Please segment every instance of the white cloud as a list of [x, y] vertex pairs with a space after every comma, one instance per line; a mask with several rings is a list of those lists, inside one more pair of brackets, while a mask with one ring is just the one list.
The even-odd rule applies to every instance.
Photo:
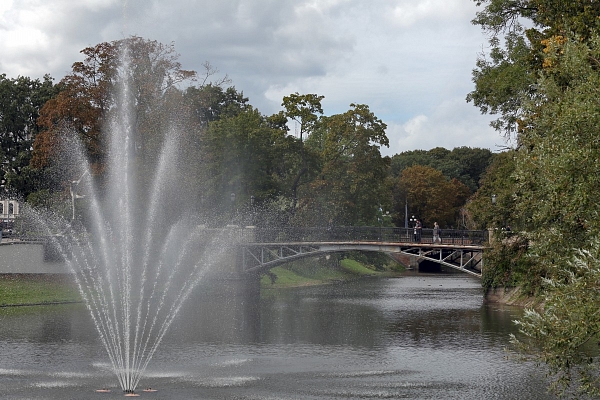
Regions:
[[400, 3], [394, 5], [388, 17], [392, 23], [403, 28], [409, 28], [418, 24], [429, 23], [437, 21], [449, 21], [453, 19], [458, 19], [462, 20], [466, 17], [474, 17], [470, 13], [473, 8], [473, 4], [469, 6], [462, 0], [422, 0], [416, 2], [412, 0], [402, 0], [394, 3]]
[[498, 151], [506, 145], [500, 134], [489, 127], [490, 117], [480, 115], [478, 110], [471, 104], [467, 104], [464, 99], [456, 98], [441, 103], [430, 115], [419, 114], [402, 123], [394, 123], [388, 124], [387, 134], [390, 141], [390, 149], [382, 149], [382, 154], [391, 155], [405, 151], [418, 149], [427, 150], [437, 147], [443, 147], [449, 149], [462, 146], [486, 148], [492, 151]]

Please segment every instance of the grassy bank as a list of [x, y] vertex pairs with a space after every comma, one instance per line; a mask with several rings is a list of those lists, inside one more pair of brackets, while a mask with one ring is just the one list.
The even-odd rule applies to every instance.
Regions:
[[49, 304], [75, 302], [81, 301], [81, 297], [74, 283], [64, 277], [53, 275], [9, 274], [0, 276], [0, 307], [11, 306], [28, 305]]
[[272, 289], [327, 284], [351, 280], [363, 277], [382, 276], [391, 276], [405, 270], [400, 264], [390, 262], [384, 266], [376, 267], [372, 265], [349, 258], [338, 259], [328, 261], [309, 259], [287, 264], [284, 266], [273, 268], [261, 278], [261, 288], [266, 289]]
[[[391, 262], [377, 267], [368, 263], [348, 258], [338, 259], [333, 257], [329, 259], [310, 259], [299, 261], [280, 267], [274, 268], [261, 278], [261, 288], [270, 289], [327, 284], [352, 280], [363, 277], [378, 276], [391, 276], [404, 270], [401, 265]], [[7, 274], [0, 276], [0, 307], [78, 302], [82, 300], [78, 290], [75, 285], [69, 278], [62, 275], [38, 274]]]

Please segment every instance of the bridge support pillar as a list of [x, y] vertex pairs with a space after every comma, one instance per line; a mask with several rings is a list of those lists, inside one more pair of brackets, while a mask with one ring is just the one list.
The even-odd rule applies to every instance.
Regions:
[[415, 255], [411, 255], [410, 257], [409, 266], [412, 269], [416, 269], [418, 270], [420, 262], [419, 261], [419, 257]]

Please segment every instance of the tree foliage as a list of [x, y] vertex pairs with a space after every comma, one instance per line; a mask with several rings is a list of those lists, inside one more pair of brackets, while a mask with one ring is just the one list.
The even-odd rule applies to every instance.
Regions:
[[589, 249], [578, 251], [568, 263], [565, 269], [563, 264], [552, 266], [554, 278], [545, 279], [544, 311], [527, 310], [523, 318], [517, 321], [521, 335], [512, 337], [513, 344], [524, 353], [529, 354], [535, 359], [546, 364], [553, 379], [551, 387], [556, 394], [563, 396], [582, 396], [596, 398], [600, 395], [600, 360], [598, 356], [598, 343], [600, 339], [600, 317], [597, 306], [600, 301], [600, 243], [596, 239]]
[[39, 187], [41, 177], [39, 172], [29, 166], [33, 143], [39, 132], [37, 121], [40, 110], [47, 101], [55, 96], [59, 91], [58, 86], [54, 85], [49, 75], [44, 76], [43, 80], [21, 77], [10, 79], [3, 73], [0, 78], [0, 186], [14, 195], [18, 195], [24, 198]]
[[[598, 254], [600, 178], [598, 128], [600, 124], [600, 40], [598, 35], [600, 3], [593, 1], [524, 0], [519, 1], [493, 0], [477, 3], [487, 5], [474, 21], [492, 32], [492, 62], [481, 60], [474, 74], [477, 89], [469, 96], [483, 111], [500, 112], [499, 127], [517, 134], [517, 148], [514, 154], [514, 167], [509, 184], [510, 203], [520, 228], [517, 240], [523, 241], [527, 250], [518, 255], [520, 265], [528, 264], [532, 277], [545, 279], [546, 298], [543, 312], [528, 312], [520, 322], [524, 346], [535, 353], [536, 358], [546, 363], [556, 375], [555, 386], [561, 393], [572, 394], [575, 389], [581, 394], [598, 395], [598, 360], [592, 356], [598, 351], [597, 285]], [[524, 29], [519, 23], [519, 18], [528, 18], [532, 28]], [[506, 32], [504, 49], [497, 36]], [[501, 258], [499, 265], [506, 265], [507, 257]], [[497, 172], [495, 181], [501, 182]]]
[[428, 166], [416, 165], [404, 170], [400, 176], [396, 179], [394, 188], [395, 208], [394, 217], [399, 223], [405, 219], [404, 210], [404, 205], [408, 203], [408, 211], [411, 216], [415, 216], [427, 227], [432, 227], [435, 221], [443, 228], [457, 227], [458, 211], [471, 193], [466, 186], [456, 179], [450, 180], [440, 171]]
[[295, 93], [283, 98], [282, 105], [285, 109], [280, 115], [289, 121], [293, 121], [299, 125], [299, 129], [298, 136], [300, 145], [299, 149], [302, 162], [296, 172], [296, 176], [291, 185], [290, 190], [292, 197], [292, 203], [291, 207], [292, 213], [295, 212], [298, 199], [298, 189], [302, 183], [302, 179], [309, 170], [308, 159], [309, 156], [305, 150], [304, 141], [313, 131], [320, 117], [323, 113], [321, 102], [324, 97], [314, 94], [306, 94], [302, 95]]
[[516, 212], [528, 217], [526, 227], [536, 245], [535, 250], [543, 262], [557, 262], [559, 256], [566, 260], [572, 256], [572, 249], [588, 247], [592, 239], [600, 233], [599, 213], [600, 179], [600, 143], [598, 139], [598, 127], [600, 123], [600, 75], [598, 71], [600, 56], [600, 40], [596, 37], [588, 43], [582, 42], [576, 38], [551, 42], [547, 54], [548, 62], [543, 74], [538, 83], [538, 95], [527, 103], [526, 114], [523, 120], [523, 130], [519, 137], [519, 148], [515, 173], [518, 189]]
[[96, 172], [101, 172], [104, 168], [105, 139], [102, 128], [108, 126], [112, 110], [123, 105], [124, 81], [128, 81], [130, 90], [127, 94], [133, 99], [134, 123], [133, 130], [134, 138], [132, 145], [142, 149], [149, 143], [156, 126], [161, 126], [170, 119], [159, 110], [166, 93], [180, 83], [195, 78], [195, 72], [182, 69], [173, 45], [164, 45], [160, 43], [135, 36], [129, 38], [111, 42], [102, 43], [82, 50], [86, 60], [72, 64], [72, 72], [63, 79], [60, 84], [63, 89], [59, 95], [45, 104], [40, 113], [39, 123], [42, 129], [35, 142], [32, 165], [37, 168], [49, 167], [59, 153], [59, 147], [66, 129], [76, 132], [86, 149], [88, 158]]
[[[54, 191], [66, 193], [64, 183], [72, 179], [74, 174], [61, 151], [73, 133], [82, 144], [96, 180], [101, 184], [106, 168], [106, 155], [111, 123], [123, 127], [118, 111], [130, 106], [131, 119], [126, 121], [138, 174], [150, 179], [145, 173], [159, 154], [165, 135], [176, 135], [182, 151], [176, 165], [182, 190], [198, 200], [196, 211], [204, 214], [205, 222], [219, 224], [231, 222], [237, 212], [247, 210], [252, 198], [254, 209], [269, 209], [279, 223], [298, 224], [380, 224], [382, 210], [392, 210], [393, 204], [389, 158], [381, 156], [380, 147], [389, 145], [385, 125], [366, 105], [352, 104], [347, 112], [329, 116], [323, 115], [321, 95], [293, 93], [283, 98], [281, 112], [266, 117], [249, 104], [248, 98], [231, 86], [227, 77], [212, 79], [217, 71], [207, 62], [202, 76], [182, 68], [173, 44], [168, 45], [134, 36], [126, 39], [98, 44], [83, 50], [84, 60], [73, 64], [72, 72], [60, 82], [61, 92], [42, 107], [39, 120], [40, 132], [35, 141], [31, 167], [62, 179], [63, 185], [47, 186], [31, 199], [43, 204], [54, 198]], [[450, 188], [451, 198], [436, 198], [443, 203], [439, 208], [455, 214], [459, 202], [464, 201], [471, 189], [476, 188], [479, 177], [492, 155], [488, 150], [463, 148], [449, 150], [438, 148], [427, 152], [430, 162], [445, 171], [444, 187]], [[410, 202], [432, 202], [428, 199], [414, 198]], [[272, 223], [274, 219], [264, 218], [260, 223]]]
[[[479, 189], [470, 199], [466, 206], [468, 212], [470, 223], [470, 227], [474, 229], [503, 229], [507, 227], [514, 229], [520, 229], [519, 216], [514, 211], [516, 204], [516, 194], [517, 189], [514, 174], [516, 163], [515, 159], [516, 155], [516, 151], [505, 151], [496, 155], [481, 180]], [[494, 197], [494, 203], [492, 203], [492, 197]]]
[[321, 118], [316, 129], [307, 142], [307, 148], [319, 157], [321, 166], [318, 175], [310, 184], [305, 194], [303, 206], [305, 210], [301, 217], [310, 221], [316, 218], [331, 224], [346, 225], [371, 224], [375, 222], [377, 210], [384, 204], [389, 203], [386, 187], [388, 160], [382, 157], [380, 153], [381, 146], [388, 146], [389, 142], [385, 133], [386, 125], [372, 113], [365, 104], [350, 104], [351, 109], [344, 113]]
[[205, 189], [198, 195], [203, 196], [203, 206], [211, 208], [216, 213], [230, 218], [236, 211], [249, 207], [253, 197], [257, 206], [280, 195], [289, 169], [283, 166], [287, 152], [294, 148], [293, 138], [287, 136], [284, 130], [272, 127], [266, 118], [255, 109], [249, 107], [243, 111], [231, 117], [224, 117], [211, 123], [208, 129], [202, 137], [202, 163], [200, 167], [204, 170], [202, 185]]
[[484, 7], [471, 22], [480, 26], [489, 36], [490, 51], [488, 55], [482, 54], [479, 58], [473, 73], [475, 88], [466, 98], [471, 101], [484, 113], [499, 114], [499, 118], [491, 124], [508, 137], [516, 135], [525, 100], [536, 95], [537, 89], [536, 83], [538, 75], [545, 65], [542, 51], [545, 41], [557, 36], [565, 36], [571, 32], [585, 42], [599, 25], [600, 6], [598, 2], [586, 0], [565, 1], [559, 0], [474, 0], [478, 6]]
[[439, 147], [429, 150], [415, 150], [403, 152], [392, 156], [391, 161], [391, 172], [393, 176], [399, 176], [404, 169], [416, 165], [428, 166], [440, 170], [448, 179], [457, 179], [467, 186], [474, 193], [479, 187], [479, 183], [486, 169], [495, 155], [488, 149], [461, 147], [457, 147], [451, 150]]

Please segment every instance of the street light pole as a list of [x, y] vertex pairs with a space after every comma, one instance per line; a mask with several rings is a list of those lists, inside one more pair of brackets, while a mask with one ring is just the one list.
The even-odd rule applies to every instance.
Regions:
[[236, 195], [233, 191], [230, 195], [231, 205], [231, 215], [232, 215], [231, 219], [231, 223], [234, 224], [235, 220], [235, 203]]
[[77, 194], [77, 188], [80, 183], [84, 177], [88, 174], [88, 171], [85, 171], [77, 181], [71, 181], [70, 186], [70, 192], [72, 203], [72, 221], [75, 221], [75, 199], [83, 198], [86, 196]]
[[416, 228], [416, 222], [417, 220], [413, 214], [410, 219], [411, 224], [413, 229], [414, 229], [413, 234], [413, 240], [417, 241], [416, 240], [417, 235]]
[[408, 211], [407, 198], [405, 198], [405, 222], [404, 226], [407, 230], [408, 226]]
[[254, 209], [255, 197], [256, 196], [252, 195], [250, 197], [251, 211], [250, 209], [251, 215], [251, 225], [254, 226]]

